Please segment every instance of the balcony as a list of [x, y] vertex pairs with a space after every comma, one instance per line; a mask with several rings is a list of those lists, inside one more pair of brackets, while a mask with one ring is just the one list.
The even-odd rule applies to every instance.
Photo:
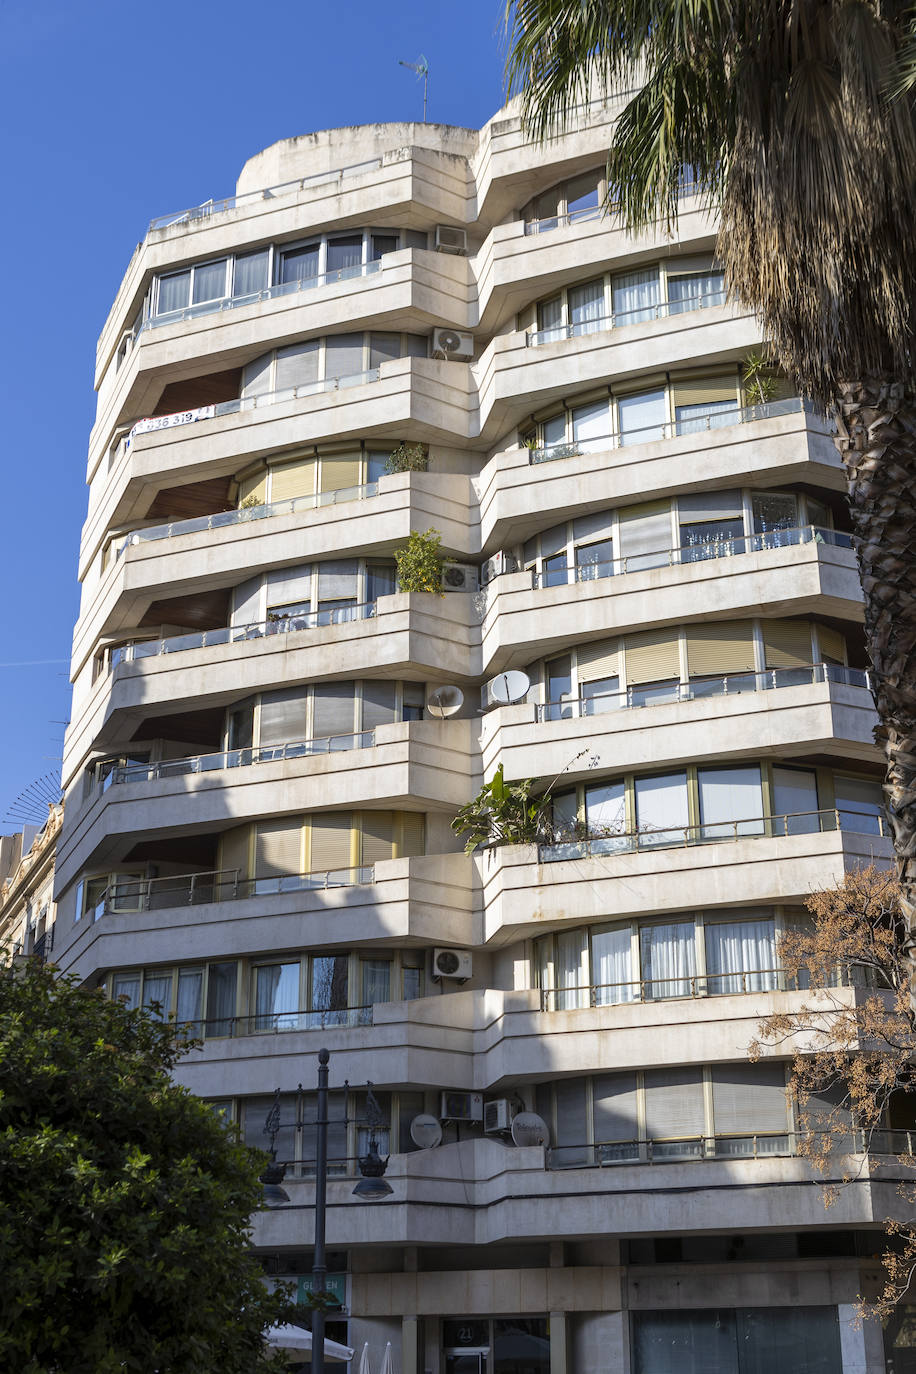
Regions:
[[566, 339], [576, 338], [695, 311], [726, 304], [726, 292], [722, 289], [709, 294], [687, 297], [675, 302], [665, 302], [631, 311], [613, 313], [583, 320], [567, 325], [560, 325], [526, 333], [526, 347], [534, 348]]
[[[787, 1132], [709, 1136], [699, 1136], [676, 1139], [595, 1142], [551, 1147], [545, 1151], [545, 1167], [549, 1170], [603, 1167], [638, 1163], [647, 1165], [719, 1160], [767, 1160], [779, 1158], [804, 1157], [797, 1135]], [[886, 1131], [870, 1134], [853, 1129], [843, 1143], [842, 1157], [884, 1155], [905, 1156], [911, 1133]], [[829, 1139], [829, 1145], [836, 1149], [835, 1139], [827, 1132], [814, 1132]]]
[[275, 745], [226, 750], [208, 754], [148, 763], [136, 763], [113, 768], [100, 782], [96, 791], [105, 792], [110, 786], [128, 783], [144, 783], [205, 773], [232, 769], [357, 749], [372, 748], [376, 742], [374, 729], [356, 733], [339, 735]]

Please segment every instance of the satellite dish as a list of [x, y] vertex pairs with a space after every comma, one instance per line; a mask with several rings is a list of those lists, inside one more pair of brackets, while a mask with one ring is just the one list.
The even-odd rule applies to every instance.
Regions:
[[455, 715], [462, 707], [464, 700], [464, 694], [456, 685], [446, 684], [436, 688], [429, 694], [426, 704], [428, 710], [435, 716], [442, 719]]
[[520, 701], [528, 692], [530, 685], [530, 679], [524, 672], [513, 670], [498, 675], [488, 683], [488, 694], [490, 699], [500, 704], [510, 704]]
[[441, 350], [447, 353], [451, 353], [460, 349], [462, 340], [460, 335], [456, 332], [451, 330], [440, 330], [437, 337], [438, 345]]
[[550, 1133], [546, 1123], [538, 1114], [531, 1112], [521, 1112], [514, 1117], [510, 1128], [513, 1142], [516, 1146], [523, 1147], [540, 1145], [545, 1146], [549, 1144]]
[[419, 1149], [427, 1149], [435, 1147], [441, 1143], [443, 1134], [441, 1125], [438, 1118], [430, 1114], [421, 1114], [413, 1118], [409, 1128], [412, 1141]]

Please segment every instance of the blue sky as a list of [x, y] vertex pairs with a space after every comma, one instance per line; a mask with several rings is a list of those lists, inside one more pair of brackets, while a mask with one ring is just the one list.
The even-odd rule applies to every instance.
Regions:
[[397, 62], [424, 53], [430, 62], [430, 120], [478, 127], [502, 104], [502, 0], [463, 0], [458, 4], [403, 0], [387, 8], [361, 0], [335, 5], [279, 0], [262, 8], [229, 0], [160, 0], [152, 7], [105, 0], [0, 0], [0, 176], [4, 188], [0, 230], [5, 276], [0, 378], [3, 456], [2, 482], [0, 700], [5, 730], [0, 751], [0, 834], [16, 828], [3, 822], [22, 789], [58, 766], [70, 698], [67, 661], [78, 604], [75, 557], [86, 503], [86, 446], [94, 412], [92, 372], [96, 339], [133, 248], [151, 217], [232, 193], [238, 171], [249, 156], [281, 138], [341, 125], [422, 117], [422, 85]]

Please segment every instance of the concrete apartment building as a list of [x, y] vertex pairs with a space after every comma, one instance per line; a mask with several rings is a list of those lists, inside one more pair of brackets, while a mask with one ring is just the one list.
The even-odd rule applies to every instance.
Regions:
[[43, 825], [25, 824], [22, 830], [0, 838], [0, 961], [21, 956], [48, 959], [53, 952], [56, 914], [53, 892], [56, 843], [63, 820], [62, 804], [49, 804], [48, 818]]
[[[749, 1064], [745, 1051], [761, 1016], [803, 1000], [777, 967], [776, 935], [804, 917], [804, 897], [861, 861], [887, 859], [857, 572], [846, 524], [842, 471], [825, 422], [789, 394], [755, 405], [740, 381], [744, 360], [763, 343], [756, 319], [726, 303], [714, 257], [715, 225], [687, 180], [678, 230], [630, 237], [601, 208], [611, 107], [593, 106], [545, 149], [528, 143], [510, 106], [479, 131], [414, 123], [339, 129], [280, 142], [246, 162], [233, 197], [155, 221], [132, 257], [100, 338], [73, 662], [74, 701], [64, 760], [65, 818], [57, 848], [55, 957], [63, 970], [192, 1023], [203, 1038], [178, 1075], [258, 1145], [278, 1086], [288, 1204], [253, 1221], [268, 1275], [306, 1279], [311, 1265], [316, 1051], [332, 1053], [328, 1257], [343, 1311], [328, 1333], [379, 1358], [389, 1340], [402, 1374], [682, 1374], [686, 1371], [876, 1374], [885, 1369], [881, 1332], [851, 1323], [854, 1299], [869, 1284], [899, 1170], [892, 1156], [826, 1210], [798, 1152], [782, 1057]], [[500, 764], [507, 779], [553, 782], [555, 843], [464, 852], [449, 822]], [[372, 1207], [353, 1197], [369, 1081], [383, 1112], [391, 1198]], [[442, 535], [445, 594], [398, 592], [392, 558], [412, 530]], [[425, 446], [428, 471], [386, 471], [398, 446]]]

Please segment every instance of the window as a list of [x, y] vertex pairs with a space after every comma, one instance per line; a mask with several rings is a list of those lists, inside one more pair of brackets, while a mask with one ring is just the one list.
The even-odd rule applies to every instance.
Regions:
[[622, 326], [656, 318], [658, 314], [659, 296], [659, 274], [657, 266], [615, 276], [612, 280], [613, 317], [615, 325]]
[[522, 211], [526, 224], [526, 233], [546, 232], [565, 224], [574, 224], [599, 219], [604, 213], [603, 209], [607, 196], [605, 168], [601, 166], [576, 175], [540, 193]]
[[[225, 832], [223, 849], [229, 842], [244, 866], [243, 879], [254, 877], [253, 889], [258, 895], [372, 881], [373, 865], [389, 859], [415, 856], [425, 852], [425, 818], [420, 812], [380, 811], [316, 813], [260, 822]], [[254, 834], [254, 873], [250, 873], [249, 845], [244, 837]]]
[[232, 294], [236, 297], [243, 297], [263, 292], [267, 289], [269, 282], [269, 250], [264, 249], [236, 256], [234, 263]]
[[238, 964], [234, 961], [207, 964], [194, 967], [114, 972], [107, 981], [108, 996], [113, 999], [124, 999], [130, 1008], [143, 1006], [162, 1019], [171, 1019], [188, 1026], [192, 1035], [210, 1038], [232, 1036], [236, 1031]]
[[212, 262], [201, 264], [159, 277], [156, 295], [156, 315], [161, 316], [184, 310], [190, 305], [202, 304], [221, 299], [227, 294], [230, 260], [224, 258]]
[[608, 326], [609, 322], [606, 317], [604, 280], [600, 279], [568, 290], [568, 303], [570, 331], [573, 336], [593, 333]]
[[618, 424], [621, 445], [650, 442], [664, 438], [667, 421], [667, 408], [666, 393], [662, 388], [619, 398], [617, 402]]
[[356, 384], [356, 380], [366, 380], [366, 374], [390, 359], [412, 356], [427, 357], [428, 345], [426, 336], [409, 334], [365, 334], [361, 332], [338, 334], [285, 346], [262, 356], [247, 364], [243, 369], [241, 394], [243, 401], [254, 401], [259, 397], [299, 388], [328, 389], [326, 384]]
[[687, 828], [689, 824], [686, 772], [635, 779], [636, 822], [640, 849], [675, 843], [684, 843], [688, 840]]
[[707, 921], [705, 928], [705, 939], [708, 991], [713, 994], [772, 991], [777, 987], [775, 921], [770, 915], [759, 919], [743, 919], [739, 921]]
[[790, 835], [816, 833], [820, 828], [820, 818], [818, 812], [818, 798], [817, 777], [815, 771], [773, 765], [773, 833], [779, 835]]
[[763, 809], [760, 767], [699, 768], [698, 773], [699, 804], [703, 839], [733, 839], [745, 835], [759, 835], [763, 833]]
[[138, 911], [142, 908], [146, 886], [145, 874], [140, 871], [95, 875], [82, 880], [77, 886], [74, 921], [78, 921], [85, 915], [91, 915], [93, 920], [99, 920], [103, 915]]
[[327, 243], [327, 274], [329, 279], [333, 277], [340, 279], [360, 274], [362, 265], [363, 245], [363, 234], [358, 234], [330, 238]]
[[763, 1374], [778, 1369], [781, 1374], [841, 1374], [842, 1366], [837, 1307], [794, 1307], [634, 1312], [633, 1317], [633, 1374]]
[[319, 268], [319, 245], [316, 243], [283, 250], [278, 253], [277, 281], [281, 284], [307, 281], [318, 276]]
[[[643, 324], [686, 312], [723, 304], [725, 300], [723, 273], [711, 266], [700, 267], [695, 260], [679, 259], [667, 259], [623, 273], [607, 274], [593, 280], [572, 285], [521, 313], [518, 327], [536, 325], [536, 336], [527, 338], [529, 346], [547, 343], [558, 337], [572, 337], [601, 330]], [[600, 213], [593, 189], [583, 188], [583, 197], [569, 217], [590, 218]], [[550, 192], [535, 205], [546, 214], [538, 227], [553, 227], [557, 221], [556, 198]]]
[[725, 303], [724, 276], [721, 271], [711, 270], [707, 272], [698, 272], [674, 275], [669, 274], [667, 278], [669, 306], [669, 313], [676, 314], [691, 310]]
[[860, 834], [887, 835], [884, 819], [884, 800], [882, 785], [876, 781], [846, 777], [838, 775], [835, 780], [835, 802], [840, 819], [841, 828], [855, 831]]

